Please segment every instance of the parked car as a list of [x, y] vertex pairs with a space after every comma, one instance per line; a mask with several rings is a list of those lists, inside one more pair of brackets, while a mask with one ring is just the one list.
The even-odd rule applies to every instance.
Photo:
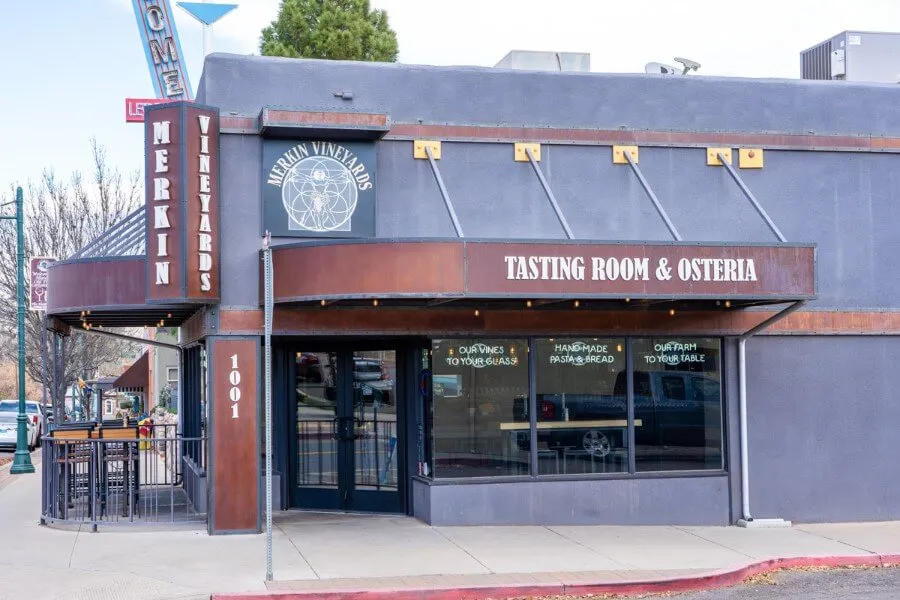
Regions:
[[[719, 382], [700, 373], [683, 371], [636, 371], [634, 386], [634, 417], [641, 425], [635, 428], [635, 442], [638, 446], [659, 444], [676, 447], [703, 447], [707, 441], [709, 427], [721, 428], [720, 389]], [[617, 378], [613, 395], [587, 394], [538, 394], [537, 399], [537, 413], [539, 422], [556, 421], [571, 422], [571, 426], [538, 430], [538, 442], [546, 442], [548, 448], [582, 447], [592, 455], [602, 457], [617, 449], [626, 447], [627, 427], [617, 424], [624, 421], [627, 407], [625, 373], [621, 372]], [[525, 398], [517, 398], [514, 402], [514, 418], [519, 421], [528, 421]], [[520, 448], [528, 449], [527, 437], [521, 436], [518, 441]], [[618, 425], [599, 425], [604, 421]]]
[[[26, 400], [25, 405], [26, 413], [29, 423], [29, 440], [28, 438], [29, 449], [32, 449], [40, 445], [40, 440], [42, 436], [43, 432], [44, 415], [42, 406], [39, 402]], [[15, 416], [18, 414], [18, 400], [0, 400], [0, 414], [11, 413]]]
[[[4, 411], [0, 413], [0, 449], [12, 451], [16, 449], [17, 441], [17, 412]], [[27, 422], [27, 435], [29, 451], [34, 449], [34, 445], [31, 441], [35, 439], [35, 426], [30, 418]]]

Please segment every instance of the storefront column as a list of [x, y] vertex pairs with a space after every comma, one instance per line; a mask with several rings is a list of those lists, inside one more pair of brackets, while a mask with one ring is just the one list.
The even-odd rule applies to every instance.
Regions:
[[209, 510], [208, 529], [210, 534], [241, 533], [258, 533], [261, 528], [260, 494], [261, 460], [259, 433], [260, 429], [261, 365], [261, 348], [259, 338], [251, 336], [218, 336], [208, 338], [208, 407], [210, 423], [209, 480]]

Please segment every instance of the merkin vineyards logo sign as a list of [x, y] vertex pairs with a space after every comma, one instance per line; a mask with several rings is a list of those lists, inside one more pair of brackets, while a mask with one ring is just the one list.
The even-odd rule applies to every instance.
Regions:
[[374, 145], [370, 143], [342, 143], [320, 141], [292, 142], [267, 141], [264, 151], [265, 184], [263, 194], [265, 221], [265, 228], [275, 236], [320, 237], [374, 237], [375, 187], [375, 156]]

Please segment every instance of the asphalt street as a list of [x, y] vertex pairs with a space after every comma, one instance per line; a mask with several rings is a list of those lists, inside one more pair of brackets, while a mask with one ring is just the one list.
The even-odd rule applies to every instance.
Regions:
[[792, 600], [821, 600], [857, 598], [869, 600], [894, 600], [900, 597], [900, 568], [870, 568], [860, 569], [847, 569], [821, 570], [795, 570], [778, 572], [759, 577], [751, 583], [729, 588], [672, 596], [680, 600], [760, 600], [788, 598]]

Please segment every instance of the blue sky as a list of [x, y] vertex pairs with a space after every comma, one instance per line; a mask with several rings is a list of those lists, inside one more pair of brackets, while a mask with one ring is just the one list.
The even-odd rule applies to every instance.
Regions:
[[[398, 36], [402, 63], [493, 65], [511, 48], [590, 52], [593, 71], [641, 72], [646, 61], [672, 62], [672, 56], [686, 56], [701, 63], [700, 75], [799, 77], [799, 51], [844, 30], [900, 31], [900, 0], [758, 0], [754, 3], [723, 3], [719, 0], [631, 0], [627, 2], [592, 0], [372, 0], [374, 6], [387, 9]], [[142, 168], [142, 125], [124, 123], [125, 97], [152, 97], [154, 93], [130, 0], [0, 0], [0, 47], [4, 77], [0, 105], [3, 117], [4, 149], [0, 163], [0, 187], [38, 177], [48, 166], [64, 177], [77, 169], [89, 176], [91, 136], [107, 148], [111, 163], [125, 171]], [[215, 26], [214, 51], [257, 54], [260, 29], [275, 16], [279, 0], [231, 0], [241, 6]], [[173, 9], [192, 84], [196, 86], [202, 70], [201, 26], [179, 8]]]

